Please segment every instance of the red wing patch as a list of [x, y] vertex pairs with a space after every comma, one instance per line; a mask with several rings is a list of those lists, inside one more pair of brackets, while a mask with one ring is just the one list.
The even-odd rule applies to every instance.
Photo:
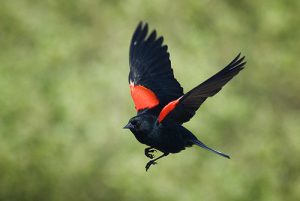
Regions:
[[161, 111], [159, 115], [158, 120], [160, 122], [162, 122], [165, 117], [174, 109], [179, 102], [179, 101], [181, 98], [181, 97], [177, 99], [173, 101], [172, 101], [165, 106]]
[[159, 101], [157, 97], [154, 93], [154, 92], [141, 85], [134, 85], [134, 83], [132, 81], [130, 84], [131, 95], [133, 99], [135, 106], [135, 107], [137, 111], [148, 108], [152, 108], [158, 105], [159, 103]]

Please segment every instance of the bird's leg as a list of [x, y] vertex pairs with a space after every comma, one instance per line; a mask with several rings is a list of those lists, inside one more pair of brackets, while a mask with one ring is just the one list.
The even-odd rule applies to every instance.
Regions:
[[146, 171], [148, 171], [148, 170], [152, 164], [153, 165], [157, 164], [158, 163], [154, 162], [161, 158], [166, 156], [170, 153], [165, 153], [155, 159], [151, 160], [147, 163], [145, 169], [146, 167]]
[[151, 159], [155, 158], [154, 157], [154, 154], [150, 154], [157, 151], [152, 147], [147, 147], [149, 148], [146, 148], [144, 152], [147, 157]]

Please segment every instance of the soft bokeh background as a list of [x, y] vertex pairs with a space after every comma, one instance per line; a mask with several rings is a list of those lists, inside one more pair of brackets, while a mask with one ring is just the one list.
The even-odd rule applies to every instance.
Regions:
[[[148, 201], [206, 200], [251, 201], [255, 200], [274, 201], [284, 200], [295, 201], [300, 199], [300, 70], [299, 63], [300, 41], [300, 1], [270, 0], [234, 1], [198, 0], [174, 1], [133, 1], [92, 1], [85, 0], [67, 1], [51, 0], [45, 1], [31, 0], [25, 1], [1, 0], [0, 7], [0, 200], [7, 201], [58, 201], [113, 200]], [[121, 128], [135, 112], [127, 83], [128, 67], [128, 46], [133, 31], [140, 20], [149, 21], [150, 28], [157, 29], [168, 44], [175, 75], [187, 91], [222, 68], [241, 51], [247, 58], [247, 68], [225, 87], [222, 92], [205, 103], [194, 118], [186, 126], [208, 145], [230, 154], [232, 159], [228, 160], [195, 147], [164, 159], [146, 173], [144, 167], [148, 161], [143, 152], [145, 146], [138, 143], [129, 131]]]

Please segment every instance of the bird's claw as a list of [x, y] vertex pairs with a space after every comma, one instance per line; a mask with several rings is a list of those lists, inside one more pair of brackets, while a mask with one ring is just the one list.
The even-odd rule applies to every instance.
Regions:
[[151, 161], [148, 162], [145, 167], [146, 169], [147, 172], [148, 170], [149, 169], [151, 165], [153, 165], [158, 164], [156, 162], [151, 160]]
[[148, 148], [146, 149], [145, 150], [145, 154], [148, 158], [152, 159], [156, 156], [154, 154], [150, 154], [157, 151], [154, 149]]
[[153, 159], [155, 156], [152, 154], [147, 153], [146, 156], [151, 159]]

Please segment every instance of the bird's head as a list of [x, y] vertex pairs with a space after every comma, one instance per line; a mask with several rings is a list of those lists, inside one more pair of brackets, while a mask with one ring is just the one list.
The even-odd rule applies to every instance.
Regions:
[[136, 116], [130, 119], [128, 123], [124, 128], [125, 129], [129, 129], [135, 134], [151, 132], [151, 130], [152, 130], [156, 120], [155, 118], [148, 115], [139, 115], [141, 116]]

